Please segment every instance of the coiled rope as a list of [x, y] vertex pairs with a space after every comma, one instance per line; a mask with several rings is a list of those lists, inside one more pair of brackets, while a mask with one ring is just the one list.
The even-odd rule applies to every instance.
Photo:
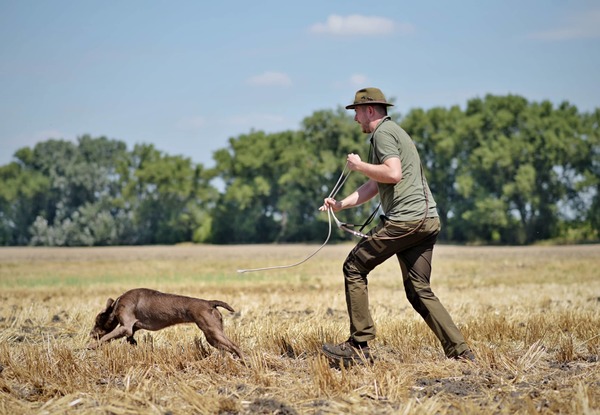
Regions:
[[[295, 267], [304, 263], [318, 253], [328, 242], [331, 236], [332, 228], [331, 218], [333, 217], [338, 227], [342, 227], [342, 224], [335, 216], [332, 210], [327, 208], [328, 218], [328, 233], [326, 239], [321, 246], [308, 256], [302, 260], [294, 264], [286, 265], [273, 266], [249, 269], [238, 269], [237, 273], [244, 273], [279, 269], [283, 269]], [[347, 162], [341, 174], [329, 195], [328, 198], [334, 198], [343, 186], [351, 173], [350, 169], [346, 175], [346, 171], [348, 167], [348, 163]], [[350, 231], [357, 236], [365, 236], [359, 232]]]
[[[328, 242], [330, 238], [332, 229], [331, 219], [333, 218], [337, 227], [346, 231], [358, 237], [367, 238], [368, 236], [361, 232], [351, 229], [352, 225], [339, 221], [331, 208], [327, 208], [328, 218], [328, 234], [326, 239], [320, 247], [306, 258], [296, 263], [288, 265], [274, 266], [250, 269], [238, 269], [237, 272], [242, 273], [269, 270], [291, 268], [302, 264], [307, 261], [319, 252]], [[421, 178], [424, 192], [425, 208], [424, 215], [417, 225], [410, 231], [404, 234], [390, 237], [381, 235], [373, 234], [371, 237], [378, 240], [386, 240], [390, 241], [404, 238], [418, 231], [423, 225], [427, 217], [429, 209], [429, 203], [426, 184], [423, 171], [423, 167], [421, 164]], [[348, 164], [347, 162], [336, 184], [327, 198], [334, 198], [343, 186], [352, 171], [350, 169], [346, 175]], [[368, 224], [377, 210], [377, 208], [361, 228]]]

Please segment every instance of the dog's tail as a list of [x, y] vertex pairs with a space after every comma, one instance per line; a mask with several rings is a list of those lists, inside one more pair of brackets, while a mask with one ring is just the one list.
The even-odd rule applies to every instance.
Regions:
[[235, 310], [230, 306], [226, 303], [222, 301], [216, 300], [210, 300], [209, 303], [213, 308], [220, 307], [224, 308], [231, 312], [235, 312]]

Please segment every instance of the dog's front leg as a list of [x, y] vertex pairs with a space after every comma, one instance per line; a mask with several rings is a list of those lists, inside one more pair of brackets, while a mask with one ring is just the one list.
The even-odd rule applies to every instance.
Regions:
[[133, 338], [133, 332], [131, 328], [124, 326], [119, 326], [111, 332], [105, 335], [98, 341], [98, 345], [102, 344], [102, 343], [106, 342], [126, 336], [129, 338]]
[[126, 327], [122, 326], [119, 326], [111, 332], [105, 335], [96, 341], [92, 342], [86, 347], [91, 350], [98, 348], [101, 344], [121, 337], [128, 335], [128, 331]]
[[137, 341], [134, 338], [135, 333], [137, 329], [136, 330], [135, 324], [132, 328], [132, 331], [130, 336], [129, 334], [126, 340], [130, 343], [130, 344], [135, 346], [137, 345]]

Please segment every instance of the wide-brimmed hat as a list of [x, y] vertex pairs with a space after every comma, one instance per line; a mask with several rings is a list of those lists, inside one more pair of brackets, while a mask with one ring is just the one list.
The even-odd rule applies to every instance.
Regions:
[[355, 97], [354, 103], [345, 107], [347, 109], [353, 109], [357, 106], [364, 105], [378, 105], [393, 106], [393, 104], [387, 102], [385, 97], [381, 90], [377, 88], [371, 87], [361, 89], [356, 92]]

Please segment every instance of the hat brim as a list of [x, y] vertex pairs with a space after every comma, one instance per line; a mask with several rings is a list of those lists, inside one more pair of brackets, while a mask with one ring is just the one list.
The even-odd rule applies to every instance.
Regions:
[[349, 109], [353, 109], [357, 107], [357, 106], [374, 105], [381, 105], [388, 106], [393, 106], [395, 105], [384, 101], [367, 101], [369, 102], [364, 102], [356, 103], [349, 105], [344, 108]]

